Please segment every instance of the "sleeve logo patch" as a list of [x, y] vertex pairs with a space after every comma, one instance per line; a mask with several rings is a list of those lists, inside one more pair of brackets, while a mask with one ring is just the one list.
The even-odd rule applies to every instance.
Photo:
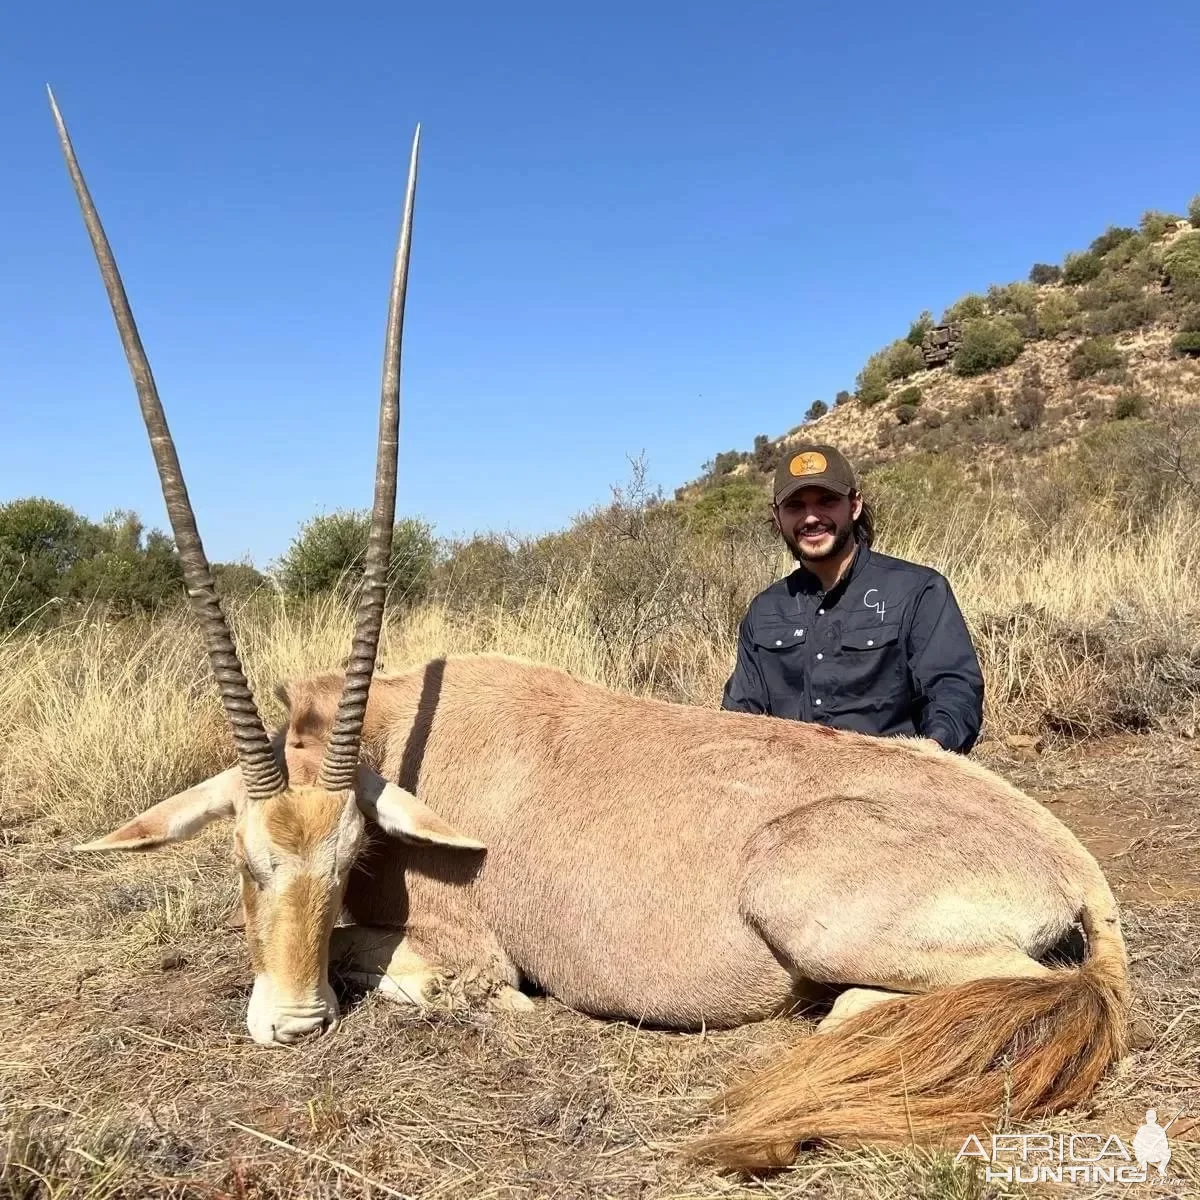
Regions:
[[827, 468], [827, 461], [825, 456], [817, 452], [806, 452], [794, 456], [789, 463], [789, 473], [793, 476], [799, 477], [823, 473]]

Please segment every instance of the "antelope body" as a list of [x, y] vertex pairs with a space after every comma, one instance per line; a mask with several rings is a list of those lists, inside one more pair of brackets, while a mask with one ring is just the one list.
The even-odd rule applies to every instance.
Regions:
[[[288, 724], [268, 738], [215, 594], [165, 420], [112, 257], [56, 107], [61, 140], [134, 375], [192, 599], [205, 632], [238, 753], [237, 765], [155, 805], [84, 850], [144, 849], [188, 838], [216, 818], [230, 818], [255, 982], [246, 1020], [256, 1041], [290, 1045], [337, 1026], [340, 1012], [328, 981], [331, 953], [394, 997], [421, 1005], [438, 976], [482, 973], [508, 1008], [534, 1007], [521, 988], [532, 985], [587, 1013], [685, 1029], [733, 1025], [788, 1011], [821, 993], [839, 993], [819, 1037], [809, 1038], [728, 1094], [733, 1116], [697, 1150], [731, 1167], [786, 1163], [803, 1140], [894, 1141], [987, 1125], [1005, 1109], [1017, 1118], [1055, 1110], [1083, 1098], [1123, 1049], [1127, 992], [1125, 953], [1114, 899], [1094, 859], [1052, 814], [984, 768], [922, 740], [879, 739], [776, 719], [679, 705], [611, 692], [551, 668], [498, 656], [457, 656], [374, 678], [394, 508], [401, 327], [417, 159], [415, 140], [388, 322], [374, 516], [358, 628], [348, 669], [283, 685]], [[1044, 961], [1080, 925], [1087, 950], [1081, 965], [1053, 966]]]

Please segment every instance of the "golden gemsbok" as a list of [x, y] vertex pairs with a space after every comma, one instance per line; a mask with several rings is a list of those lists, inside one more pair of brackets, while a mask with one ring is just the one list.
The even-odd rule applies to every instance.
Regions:
[[[247, 1023], [255, 1041], [291, 1045], [338, 1025], [339, 1009], [328, 979], [331, 956], [393, 997], [420, 1006], [433, 980], [467, 972], [488, 981], [494, 1004], [529, 1009], [536, 988], [585, 1013], [683, 1029], [728, 1026], [794, 1010], [815, 996], [838, 995], [820, 1029], [724, 1095], [728, 1119], [693, 1148], [705, 1158], [740, 1170], [788, 1163], [808, 1139], [867, 1145], [982, 1130], [999, 1116], [1032, 1117], [1081, 1101], [1125, 1048], [1128, 1003], [1126, 957], [1115, 900], [1095, 860], [1049, 811], [978, 764], [921, 740], [878, 739], [777, 719], [686, 706], [613, 692], [548, 667], [499, 656], [450, 656], [399, 674], [374, 674], [395, 508], [401, 341], [418, 156], [414, 139], [387, 322], [373, 516], [360, 609], [348, 668], [280, 686], [289, 722], [273, 736], [265, 731], [216, 595], [167, 424], [111, 252], [56, 106], [58, 132], [136, 385], [175, 538], [236, 746], [236, 765], [151, 807], [84, 850], [138, 850], [186, 840], [216, 818], [230, 818], [254, 982]], [[1062, 948], [1087, 943], [1069, 962]]]

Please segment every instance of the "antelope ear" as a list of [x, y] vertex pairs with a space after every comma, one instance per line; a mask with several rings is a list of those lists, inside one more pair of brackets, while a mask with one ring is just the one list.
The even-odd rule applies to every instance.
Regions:
[[471, 850], [487, 850], [484, 844], [461, 833], [420, 801], [411, 793], [360, 764], [358, 771], [357, 803], [364, 814], [374, 821], [389, 835], [405, 841]]
[[244, 795], [240, 767], [236, 765], [192, 787], [157, 803], [114, 831], [97, 840], [75, 847], [80, 852], [115, 850], [142, 850], [190, 839], [216, 818], [232, 816], [236, 810], [236, 804]]

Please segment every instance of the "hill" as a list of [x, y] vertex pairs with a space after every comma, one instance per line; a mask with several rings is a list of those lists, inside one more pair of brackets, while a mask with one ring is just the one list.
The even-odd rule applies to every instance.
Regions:
[[[1035, 264], [1027, 279], [963, 296], [937, 319], [923, 312], [904, 335], [871, 356], [857, 376], [854, 392], [842, 391], [831, 405], [816, 401], [805, 420], [777, 439], [760, 434], [751, 450], [722, 452], [705, 465], [704, 475], [676, 490], [676, 501], [695, 505], [710, 488], [754, 482], [766, 490], [770, 471], [786, 448], [808, 438], [838, 444], [868, 478], [879, 468], [915, 456], [953, 462], [965, 477], [994, 484], [997, 468], [1018, 461], [1024, 469], [1062, 458], [1072, 450], [1145, 435], [1145, 420], [1179, 421], [1200, 402], [1200, 195], [1191, 202], [1188, 219], [1146, 212], [1138, 229], [1109, 227], [1083, 252], [1068, 253], [1061, 265]], [[1114, 423], [1129, 423], [1121, 435], [1104, 431]]]

